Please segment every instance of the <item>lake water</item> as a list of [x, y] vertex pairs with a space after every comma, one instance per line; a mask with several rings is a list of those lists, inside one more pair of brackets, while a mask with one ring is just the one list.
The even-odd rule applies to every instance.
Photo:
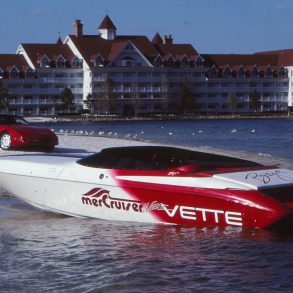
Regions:
[[64, 132], [91, 133], [92, 135], [115, 136], [153, 141], [163, 143], [187, 146], [206, 146], [219, 149], [244, 151], [253, 152], [269, 156], [271, 155], [284, 158], [293, 161], [293, 119], [227, 119], [223, 120], [205, 120], [183, 121], [128, 121], [106, 122], [83, 122], [73, 123], [71, 122], [44, 124], [58, 132]]
[[[55, 215], [37, 210], [15, 199], [2, 194], [0, 198], [0, 249], [1, 253], [0, 272], [0, 292], [225, 292], [293, 292], [293, 235], [270, 231], [209, 228], [200, 229], [196, 228], [113, 222], [91, 219], [80, 219]], [[232, 150], [259, 153], [265, 156], [278, 156], [292, 161], [293, 155], [293, 119], [274, 119], [268, 120], [159, 121], [80, 123], [62, 123], [46, 125], [62, 132], [87, 132], [93, 135], [107, 135], [149, 140], [164, 143], [191, 146], [204, 146]]]

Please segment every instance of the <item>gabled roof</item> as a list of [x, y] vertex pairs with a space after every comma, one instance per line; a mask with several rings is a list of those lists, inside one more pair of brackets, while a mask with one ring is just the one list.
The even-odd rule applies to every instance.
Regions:
[[46, 55], [50, 60], [55, 61], [61, 56], [65, 58], [67, 60], [72, 60], [74, 56], [73, 52], [71, 50], [67, 44], [63, 44], [58, 42], [59, 43], [53, 44], [21, 44], [22, 47], [31, 61], [34, 65], [35, 67], [39, 67], [39, 65], [38, 61], [41, 61]]
[[108, 15], [106, 15], [101, 23], [98, 28], [99, 29], [105, 29], [116, 30], [116, 28], [112, 21]]
[[69, 37], [74, 44], [77, 49], [86, 63], [90, 66], [92, 65], [91, 62], [96, 56], [101, 55], [106, 61], [111, 50], [111, 41], [108, 41], [104, 39], [97, 35], [84, 35], [77, 37], [74, 35], [69, 35]]
[[106, 40], [100, 37], [101, 36], [84, 35], [81, 37], [77, 37], [73, 35], [70, 35], [70, 38], [89, 66], [91, 66], [91, 62], [96, 56], [100, 55], [104, 58], [106, 62], [110, 63], [120, 52], [129, 42], [133, 43], [138, 50], [149, 60], [152, 60], [158, 53], [158, 52], [148, 39], [147, 37], [143, 36], [118, 36], [113, 40]]
[[74, 35], [69, 35], [70, 39], [71, 39], [75, 46], [82, 56], [87, 64], [91, 67], [93, 65], [91, 61], [96, 57], [100, 55], [105, 59], [106, 63], [110, 63], [120, 52], [126, 45], [126, 44], [130, 42], [151, 62], [159, 55], [160, 55], [164, 58], [171, 55], [177, 60], [181, 60], [185, 55], [189, 58], [194, 58], [199, 55], [196, 50], [189, 44], [155, 44], [151, 42], [146, 36], [139, 36], [131, 35], [133, 36], [123, 35], [118, 36], [113, 40], [106, 40], [96, 35], [85, 35], [78, 37]]
[[160, 35], [159, 33], [156, 33], [152, 40], [152, 43], [155, 44], [163, 44], [163, 40]]
[[7, 71], [8, 72], [14, 67], [21, 71], [26, 71], [29, 67], [29, 66], [24, 57], [24, 56], [16, 54], [0, 54], [0, 67], [3, 71]]

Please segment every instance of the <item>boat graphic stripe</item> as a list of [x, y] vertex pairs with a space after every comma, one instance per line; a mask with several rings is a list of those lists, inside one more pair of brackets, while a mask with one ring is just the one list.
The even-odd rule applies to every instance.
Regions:
[[126, 202], [141, 203], [141, 201], [126, 199], [124, 199], [112, 197], [109, 195], [109, 191], [102, 188], [94, 188], [87, 192], [88, 193], [83, 194], [83, 196], [92, 197], [100, 197], [104, 195], [107, 195], [109, 199], [114, 200], [118, 200]]

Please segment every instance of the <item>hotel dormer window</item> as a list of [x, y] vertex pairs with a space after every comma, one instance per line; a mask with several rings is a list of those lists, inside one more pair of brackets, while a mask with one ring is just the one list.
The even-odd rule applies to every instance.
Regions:
[[226, 77], [231, 77], [232, 72], [230, 67], [228, 66], [226, 66], [223, 72], [223, 76]]
[[208, 72], [209, 77], [214, 78], [218, 77], [218, 70], [214, 65]]
[[75, 56], [72, 60], [71, 65], [72, 67], [77, 68], [81, 66], [81, 60], [77, 57]]
[[[287, 71], [283, 66], [278, 72], [278, 76], [281, 77], [286, 77], [287, 75]], [[1, 71], [0, 73], [1, 75]]]
[[272, 77], [273, 73], [273, 71], [270, 66], [266, 69], [265, 73], [265, 77]]
[[201, 56], [199, 56], [196, 61], [196, 66], [198, 67], [202, 67], [203, 65], [204, 60], [203, 59]]
[[238, 75], [237, 73], [238, 77], [242, 78], [245, 77], [245, 70], [243, 66], [241, 66], [238, 71]]
[[64, 68], [65, 66], [65, 60], [61, 55], [56, 61], [56, 67], [60, 68]]
[[41, 61], [41, 67], [50, 67], [50, 60], [46, 55]]
[[189, 65], [189, 61], [187, 57], [185, 56], [181, 61], [181, 67], [188, 67]]
[[131, 57], [127, 56], [122, 59], [121, 60], [121, 66], [126, 66], [128, 67], [135, 66], [136, 62], [134, 61], [136, 60]]
[[19, 76], [19, 70], [15, 67], [13, 67], [9, 73], [9, 77], [12, 78], [18, 78]]
[[28, 68], [25, 73], [25, 77], [28, 78], [33, 78], [34, 76], [34, 71], [30, 68]]
[[174, 67], [175, 63], [175, 61], [173, 57], [171, 55], [167, 60], [167, 66], [170, 67]]
[[257, 67], [254, 67], [251, 72], [251, 77], [258, 77], [259, 76], [259, 72]]
[[164, 66], [163, 65], [163, 60], [161, 56], [158, 56], [155, 60], [155, 66], [160, 67]]
[[98, 55], [94, 62], [94, 65], [98, 67], [100, 67], [104, 66], [104, 58], [100, 55]]

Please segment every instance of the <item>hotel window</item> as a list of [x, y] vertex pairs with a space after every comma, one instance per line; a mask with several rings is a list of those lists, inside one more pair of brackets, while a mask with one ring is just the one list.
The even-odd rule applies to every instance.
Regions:
[[203, 65], [203, 61], [202, 57], [198, 57], [196, 61], [196, 66], [198, 67], [202, 67]]
[[281, 68], [278, 73], [278, 76], [281, 77], [286, 77], [287, 73], [286, 69], [285, 68]]
[[41, 62], [41, 67], [50, 67], [50, 62], [49, 58], [45, 57], [44, 57]]
[[184, 67], [188, 67], [189, 63], [189, 61], [187, 57], [184, 57], [181, 62], [181, 66]]
[[168, 58], [167, 62], [167, 66], [170, 67], [174, 67], [175, 63], [175, 61], [173, 57], [172, 56]]
[[77, 68], [81, 66], [81, 60], [80, 60], [76, 57], [74, 57], [71, 63], [71, 66], [75, 68]]
[[15, 67], [10, 71], [9, 76], [11, 78], [18, 78], [19, 76], [19, 72]]
[[160, 56], [156, 58], [155, 63], [156, 66], [159, 67], [163, 66], [163, 60], [161, 56]]
[[258, 77], [259, 75], [258, 69], [255, 67], [254, 67], [251, 72], [251, 77]]
[[92, 62], [93, 62], [95, 67], [103, 67], [104, 65], [104, 58], [99, 54], [94, 61], [93, 59]]
[[209, 76], [213, 78], [218, 77], [218, 70], [214, 65], [208, 72]]
[[224, 70], [223, 75], [225, 77], [231, 77], [231, 69], [228, 65]]
[[268, 67], [265, 72], [265, 77], [272, 77], [273, 72], [271, 68], [272, 67]]
[[238, 77], [243, 78], [241, 77], [245, 77], [245, 69], [242, 67], [240, 67], [238, 71]]
[[56, 66], [60, 68], [66, 67], [65, 66], [65, 61], [63, 57], [59, 57], [56, 62]]
[[134, 59], [131, 57], [127, 56], [122, 59], [121, 60], [121, 66], [131, 67], [136, 65], [135, 63], [135, 59]]

